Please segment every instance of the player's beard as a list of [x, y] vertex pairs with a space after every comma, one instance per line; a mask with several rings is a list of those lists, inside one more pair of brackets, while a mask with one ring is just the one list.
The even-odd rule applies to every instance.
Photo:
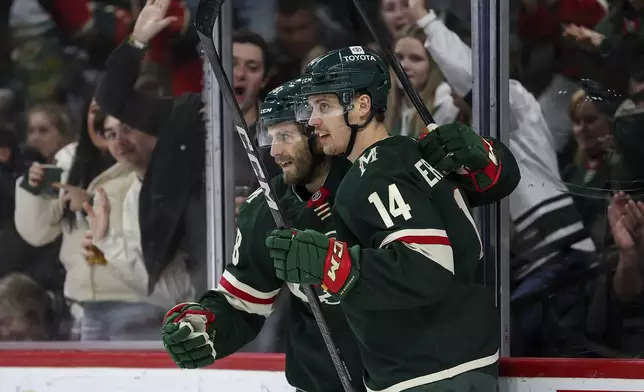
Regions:
[[302, 146], [296, 150], [290, 160], [292, 163], [290, 167], [292, 170], [288, 172], [284, 171], [283, 174], [284, 183], [290, 185], [305, 185], [311, 182], [317, 172], [318, 167], [324, 162], [325, 156], [318, 154], [312, 154], [307, 140]]

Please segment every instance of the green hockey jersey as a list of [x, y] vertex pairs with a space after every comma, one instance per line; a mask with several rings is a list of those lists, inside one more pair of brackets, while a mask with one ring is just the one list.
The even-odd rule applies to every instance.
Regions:
[[476, 283], [477, 270], [482, 267], [483, 250], [478, 232], [461, 190], [422, 159], [415, 140], [394, 135], [374, 144], [355, 161], [339, 187], [334, 208], [334, 221], [339, 239], [361, 247], [360, 277], [354, 288], [340, 301], [350, 326], [357, 338], [365, 369], [365, 382], [368, 390], [394, 392], [446, 379], [471, 370], [479, 369], [494, 375], [498, 358], [500, 324], [493, 289]]
[[[258, 190], [250, 196], [241, 208], [238, 218], [238, 229], [231, 263], [228, 264], [217, 288], [206, 293], [200, 302], [216, 315], [214, 345], [219, 359], [237, 351], [254, 338], [260, 330], [266, 317], [272, 312], [276, 297], [281, 289], [288, 289], [298, 300], [289, 301], [286, 361], [286, 377], [291, 385], [308, 392], [339, 392], [343, 390], [304, 293], [299, 285], [286, 284], [276, 277], [273, 262], [264, 243], [266, 234], [276, 227], [263, 194]], [[323, 187], [313, 195], [308, 194], [305, 188], [288, 186], [283, 183], [282, 176], [276, 177], [273, 182], [286, 218], [291, 220], [296, 227], [307, 227], [335, 237], [335, 232], [331, 210], [338, 185], [350, 166], [350, 162], [340, 157], [333, 159], [330, 173]], [[362, 379], [363, 368], [356, 342], [338, 302], [323, 290], [318, 289], [322, 311], [351, 376], [355, 391], [365, 391]]]

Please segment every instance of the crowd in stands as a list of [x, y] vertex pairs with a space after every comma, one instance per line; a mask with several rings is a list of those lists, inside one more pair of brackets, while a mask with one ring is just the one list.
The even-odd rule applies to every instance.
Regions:
[[[195, 300], [207, 289], [205, 131], [200, 113], [203, 63], [193, 22], [198, 0], [170, 0], [168, 26], [152, 38], [143, 52], [125, 43], [146, 0], [13, 0], [0, 4], [0, 341], [157, 341], [163, 314], [176, 303]], [[644, 352], [644, 197], [644, 44], [644, 0], [510, 0], [509, 147], [518, 162], [523, 179], [510, 197], [511, 355], [616, 358], [641, 356]], [[380, 50], [350, 3], [344, 0], [246, 0], [233, 2], [232, 79], [235, 97], [253, 132], [265, 93], [284, 82], [299, 77], [310, 60], [329, 50], [356, 44]], [[469, 2], [453, 0], [375, 0], [363, 2], [374, 20], [389, 35], [392, 48], [413, 85], [439, 125], [456, 121], [471, 124], [473, 78]], [[393, 73], [386, 122], [389, 133], [417, 137], [425, 126]], [[245, 350], [267, 352], [283, 352], [283, 295], [258, 338]], [[236, 139], [233, 152], [236, 207], [258, 186], [241, 142]], [[194, 106], [196, 116], [183, 118], [173, 127], [166, 124], [177, 103]], [[127, 52], [135, 67], [109, 61], [114, 50]], [[279, 168], [265, 150], [262, 156], [271, 175], [279, 175]], [[132, 93], [145, 100], [146, 107], [129, 104]], [[104, 76], [122, 90], [99, 84]]]

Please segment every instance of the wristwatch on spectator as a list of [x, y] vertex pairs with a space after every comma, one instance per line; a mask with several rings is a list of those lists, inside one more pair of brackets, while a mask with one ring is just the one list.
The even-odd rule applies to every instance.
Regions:
[[127, 39], [126, 41], [127, 43], [128, 44], [133, 47], [140, 50], [146, 50], [148, 47], [149, 46], [145, 43], [135, 39], [130, 35]]

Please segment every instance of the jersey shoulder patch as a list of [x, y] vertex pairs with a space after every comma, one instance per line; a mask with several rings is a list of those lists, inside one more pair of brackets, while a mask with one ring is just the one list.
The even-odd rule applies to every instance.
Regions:
[[421, 156], [417, 141], [411, 138], [404, 136], [393, 136], [386, 139], [381, 140], [366, 150], [354, 163], [351, 172], [359, 177], [364, 177], [370, 174], [387, 172], [393, 175], [400, 171], [404, 171], [404, 167], [412, 160], [417, 161]]

